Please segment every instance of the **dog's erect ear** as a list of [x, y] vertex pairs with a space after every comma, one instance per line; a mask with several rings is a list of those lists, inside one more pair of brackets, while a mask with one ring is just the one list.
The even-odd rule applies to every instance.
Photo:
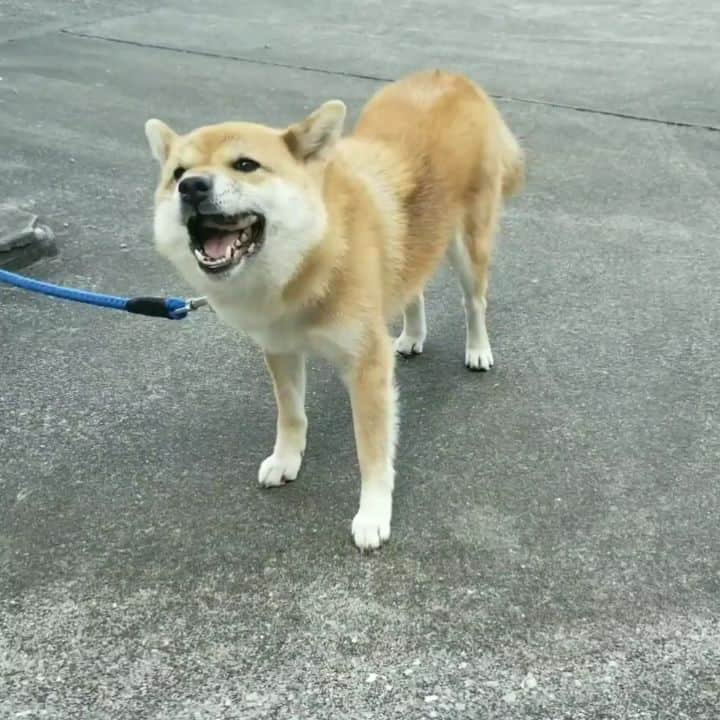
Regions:
[[157, 119], [149, 119], [145, 125], [145, 133], [153, 156], [160, 164], [164, 164], [167, 158], [171, 146], [177, 135], [167, 124]]
[[312, 159], [321, 158], [334, 144], [342, 133], [347, 108], [341, 100], [331, 100], [322, 105], [303, 121], [288, 128], [285, 132], [283, 137], [292, 154], [300, 160], [306, 161]]

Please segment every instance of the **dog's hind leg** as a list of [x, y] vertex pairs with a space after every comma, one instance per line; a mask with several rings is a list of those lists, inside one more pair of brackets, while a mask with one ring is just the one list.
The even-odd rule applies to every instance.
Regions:
[[463, 293], [466, 321], [466, 340], [465, 363], [470, 370], [488, 371], [493, 365], [494, 361], [489, 339], [486, 321], [487, 295], [490, 258], [500, 205], [499, 186], [495, 192], [479, 195], [466, 220], [451, 243], [448, 252], [449, 261], [456, 273]]
[[406, 357], [417, 355], [422, 353], [427, 331], [424, 301], [423, 293], [421, 291], [409, 304], [404, 311], [403, 326], [403, 330], [400, 336], [395, 340], [395, 349], [397, 353]]
[[299, 354], [278, 355], [266, 353], [265, 358], [273, 380], [274, 388], [278, 411], [277, 420], [277, 433], [273, 454], [264, 460], [259, 469], [258, 480], [259, 484], [265, 487], [279, 486], [295, 479], [299, 472], [306, 443], [307, 421], [304, 407], [306, 379], [304, 356]]

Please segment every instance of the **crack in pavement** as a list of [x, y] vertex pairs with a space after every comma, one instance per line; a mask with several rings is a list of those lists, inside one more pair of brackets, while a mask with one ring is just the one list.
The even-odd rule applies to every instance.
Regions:
[[[293, 64], [201, 50], [194, 50], [168, 45], [136, 41], [65, 29], [60, 29], [61, 33], [77, 38], [90, 39], [145, 48], [252, 64], [291, 69], [328, 75], [388, 83], [393, 82], [395, 78], [330, 69], [319, 67]], [[538, 105], [586, 113], [613, 117], [657, 124], [667, 126], [682, 127], [716, 132], [720, 132], [720, 126], [706, 124], [672, 120], [570, 104], [546, 100], [488, 93], [495, 99], [501, 101]]]

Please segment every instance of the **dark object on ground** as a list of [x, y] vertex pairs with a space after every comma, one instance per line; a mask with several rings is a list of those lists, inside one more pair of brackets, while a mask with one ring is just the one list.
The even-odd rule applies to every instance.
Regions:
[[58, 254], [53, 231], [47, 226], [39, 223], [37, 216], [14, 208], [0, 209], [0, 268], [11, 270], [17, 270], [27, 266], [43, 257], [52, 256]]

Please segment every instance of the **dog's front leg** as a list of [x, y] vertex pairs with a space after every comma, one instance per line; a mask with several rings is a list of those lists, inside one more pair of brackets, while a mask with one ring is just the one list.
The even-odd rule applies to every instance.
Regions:
[[386, 332], [376, 331], [363, 351], [355, 360], [347, 378], [352, 404], [354, 429], [361, 475], [361, 489], [359, 509], [352, 523], [352, 532], [355, 543], [361, 550], [377, 548], [381, 543], [389, 538], [392, 509], [392, 496], [394, 481], [394, 454], [396, 438], [396, 394], [394, 382], [394, 354], [391, 341]]
[[297, 478], [306, 444], [307, 421], [305, 410], [305, 357], [299, 354], [275, 354], [265, 353], [265, 359], [273, 379], [278, 411], [277, 422], [277, 434], [273, 454], [264, 460], [259, 469], [258, 480], [261, 486], [269, 487], [282, 485]]

